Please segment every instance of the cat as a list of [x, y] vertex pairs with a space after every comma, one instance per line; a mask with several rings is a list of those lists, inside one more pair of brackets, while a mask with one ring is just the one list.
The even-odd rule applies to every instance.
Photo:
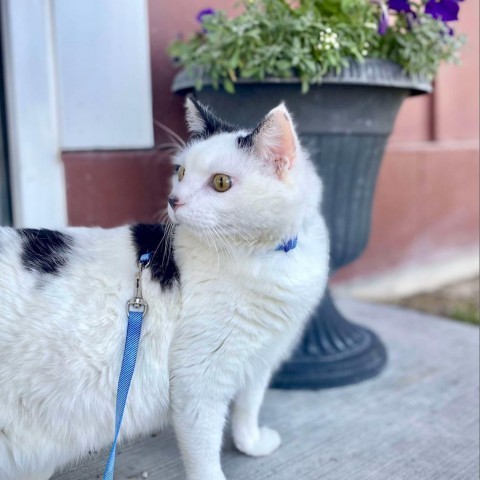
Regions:
[[160, 430], [168, 423], [173, 424], [188, 480], [225, 480], [220, 461], [223, 428], [232, 403], [232, 431], [235, 447], [249, 456], [268, 455], [279, 447], [281, 440], [277, 431], [257, 424], [264, 393], [273, 372], [290, 353], [315, 306], [320, 302], [328, 278], [328, 233], [319, 209], [323, 185], [297, 136], [291, 116], [283, 104], [271, 110], [254, 130], [240, 130], [216, 117], [212, 111], [193, 98], [186, 101], [186, 118], [191, 137], [175, 156], [176, 172], [167, 211], [174, 229], [160, 225], [136, 225], [111, 229], [89, 228], [67, 228], [61, 231], [0, 228], [0, 480], [46, 480], [59, 468], [86, 455], [90, 450], [107, 448], [113, 437], [116, 390], [126, 335], [125, 302], [132, 297], [139, 254], [151, 252], [151, 266], [143, 272], [143, 296], [150, 305], [144, 321], [136, 367], [121, 430], [121, 440]]

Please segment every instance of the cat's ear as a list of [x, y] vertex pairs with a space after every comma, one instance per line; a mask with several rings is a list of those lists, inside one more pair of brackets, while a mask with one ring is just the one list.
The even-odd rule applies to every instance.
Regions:
[[185, 105], [187, 127], [190, 133], [194, 135], [201, 135], [206, 128], [206, 121], [205, 119], [207, 115], [206, 108], [197, 101], [190, 97], [187, 97]]
[[253, 144], [256, 152], [261, 158], [273, 167], [275, 172], [279, 178], [284, 178], [285, 174], [293, 168], [297, 155], [297, 145], [298, 143], [292, 119], [285, 105], [283, 103], [278, 106], [269, 112], [259, 125], [252, 133]]
[[188, 97], [185, 104], [186, 114], [186, 120], [188, 129], [192, 137], [201, 138], [206, 138], [217, 133], [234, 132], [236, 128], [220, 119], [207, 107], [193, 97]]

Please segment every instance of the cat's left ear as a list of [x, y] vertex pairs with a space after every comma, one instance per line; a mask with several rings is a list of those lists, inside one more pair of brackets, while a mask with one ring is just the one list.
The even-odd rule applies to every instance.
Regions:
[[278, 106], [269, 112], [252, 134], [254, 147], [257, 154], [265, 161], [273, 167], [275, 172], [280, 179], [284, 178], [285, 174], [292, 169], [295, 163], [297, 155], [297, 147], [298, 141], [293, 122], [289, 112], [283, 103]]
[[186, 114], [186, 120], [188, 129], [192, 137], [201, 138], [207, 138], [218, 133], [232, 132], [236, 130], [235, 127], [222, 120], [215, 115], [210, 108], [200, 103], [198, 100], [193, 97], [188, 97], [185, 104]]

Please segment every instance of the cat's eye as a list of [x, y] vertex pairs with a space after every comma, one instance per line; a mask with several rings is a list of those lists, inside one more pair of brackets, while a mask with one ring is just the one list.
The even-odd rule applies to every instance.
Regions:
[[181, 166], [182, 165], [177, 165], [176, 168], [177, 176], [179, 181], [182, 181], [183, 177], [184, 179], [185, 171], [185, 167]]
[[217, 174], [213, 176], [212, 182], [214, 189], [218, 192], [224, 192], [230, 189], [232, 185], [232, 181], [230, 177], [228, 175], [224, 174]]

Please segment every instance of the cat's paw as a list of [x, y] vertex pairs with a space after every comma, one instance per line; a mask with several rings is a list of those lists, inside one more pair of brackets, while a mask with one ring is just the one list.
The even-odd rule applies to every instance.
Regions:
[[238, 435], [234, 440], [235, 445], [238, 450], [247, 455], [255, 457], [265, 456], [270, 454], [276, 450], [281, 444], [281, 438], [279, 434], [276, 430], [266, 427], [262, 427], [258, 430], [258, 434], [254, 437], [245, 435]]

